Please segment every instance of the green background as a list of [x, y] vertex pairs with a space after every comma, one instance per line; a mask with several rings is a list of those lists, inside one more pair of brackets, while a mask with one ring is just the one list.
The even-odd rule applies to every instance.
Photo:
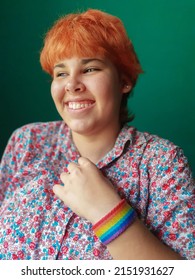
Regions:
[[133, 97], [129, 100], [129, 105], [136, 117], [132, 124], [142, 131], [146, 131], [169, 139], [181, 147], [188, 158], [193, 171], [195, 172], [195, 42], [195, 0], [125, 0], [117, 1], [109, 0], [105, 1], [95, 0], [91, 1], [39, 0], [8, 0], [2, 2], [0, 10], [1, 40], [0, 65], [1, 69], [0, 82], [1, 89], [0, 122], [0, 153], [2, 153], [13, 130], [27, 123], [41, 121], [48, 121], [60, 119], [53, 104], [50, 94], [50, 77], [42, 71], [39, 62], [39, 52], [42, 46], [43, 35], [58, 17], [70, 12], [81, 11], [87, 8], [97, 8], [121, 18], [133, 43], [145, 73], [141, 76], [135, 89]]

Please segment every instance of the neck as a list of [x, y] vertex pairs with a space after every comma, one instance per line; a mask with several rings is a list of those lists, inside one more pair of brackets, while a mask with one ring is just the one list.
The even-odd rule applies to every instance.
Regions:
[[83, 135], [72, 132], [73, 141], [77, 148], [81, 156], [87, 158], [95, 164], [100, 160], [113, 148], [119, 132], [120, 128], [116, 129], [118, 130], [107, 131], [102, 133], [98, 133], [97, 135]]

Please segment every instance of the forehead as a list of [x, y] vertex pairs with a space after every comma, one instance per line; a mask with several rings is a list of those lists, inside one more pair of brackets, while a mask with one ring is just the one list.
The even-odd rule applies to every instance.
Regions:
[[56, 45], [56, 47], [53, 46], [52, 50], [48, 50], [48, 60], [51, 68], [52, 68], [57, 64], [60, 62], [74, 58], [78, 58], [80, 60], [84, 60], [90, 58], [99, 58], [103, 60], [108, 57], [109, 57], [103, 48], [99, 48], [98, 44], [96, 47], [92, 47], [89, 45], [86, 46], [82, 41], [82, 47], [79, 42], [71, 43], [67, 43], [61, 44], [64, 42], [60, 42], [60, 46]]

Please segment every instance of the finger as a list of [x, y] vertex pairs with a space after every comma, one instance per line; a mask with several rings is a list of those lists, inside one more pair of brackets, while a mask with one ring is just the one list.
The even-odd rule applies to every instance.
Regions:
[[68, 172], [72, 173], [71, 172], [80, 166], [77, 165], [79, 164], [77, 164], [73, 162], [72, 162], [67, 166]]
[[78, 162], [81, 168], [87, 169], [90, 173], [90, 171], [92, 172], [96, 172], [98, 171], [99, 173], [99, 170], [96, 165], [87, 158], [81, 157], [78, 159]]
[[94, 165], [88, 158], [80, 157], [78, 160], [79, 165], [84, 166]]
[[67, 179], [69, 175], [68, 173], [63, 172], [62, 174], [61, 172], [60, 178], [63, 183], [66, 184]]
[[65, 195], [65, 188], [63, 186], [59, 185], [54, 185], [53, 187], [53, 191], [56, 195], [58, 197], [63, 201], [64, 201]]

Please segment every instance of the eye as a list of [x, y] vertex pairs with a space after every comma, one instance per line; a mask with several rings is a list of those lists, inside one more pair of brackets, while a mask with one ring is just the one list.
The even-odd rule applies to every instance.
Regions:
[[69, 74], [65, 72], [56, 72], [55, 74], [54, 72], [54, 77], [57, 78], [64, 78]]
[[95, 67], [91, 67], [86, 69], [85, 68], [84, 73], [89, 73], [93, 72], [100, 71], [100, 69]]
[[57, 73], [57, 77], [66, 77], [68, 74], [64, 72], [59, 72], [61, 73]]

